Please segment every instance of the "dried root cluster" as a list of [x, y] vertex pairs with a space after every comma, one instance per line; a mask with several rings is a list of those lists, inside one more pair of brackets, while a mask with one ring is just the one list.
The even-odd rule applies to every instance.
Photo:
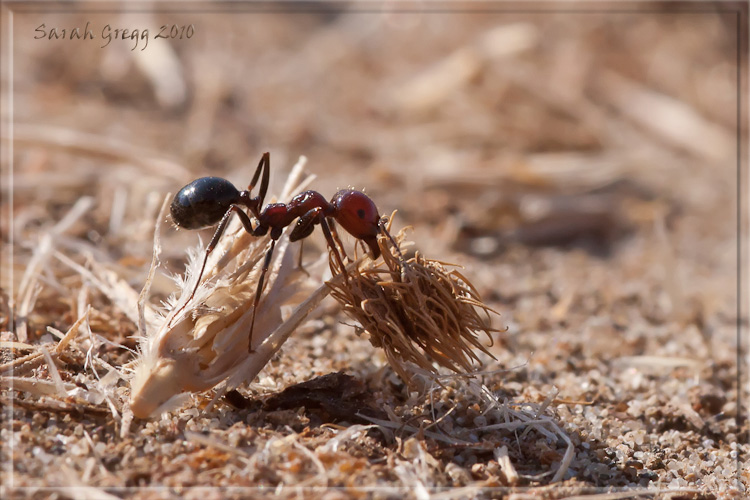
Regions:
[[[424, 257], [417, 252], [413, 258], [405, 259], [401, 250], [404, 234], [404, 230], [394, 239], [387, 228], [381, 223], [381, 234], [378, 240], [383, 262], [371, 267], [360, 266], [347, 273], [345, 279], [330, 283], [333, 297], [340, 303], [347, 315], [356, 320], [368, 332], [371, 345], [383, 349], [389, 362], [397, 373], [409, 384], [411, 379], [404, 364], [410, 362], [431, 372], [437, 372], [434, 363], [457, 372], [470, 372], [480, 360], [474, 348], [494, 358], [486, 346], [480, 340], [479, 332], [484, 332], [492, 345], [492, 333], [501, 331], [491, 327], [491, 314], [498, 314], [484, 304], [475, 288], [453, 265]], [[330, 259], [331, 270], [338, 272], [336, 260]]]

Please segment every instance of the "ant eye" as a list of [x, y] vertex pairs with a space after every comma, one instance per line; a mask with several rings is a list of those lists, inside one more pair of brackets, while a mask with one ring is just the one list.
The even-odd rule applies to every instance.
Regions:
[[204, 177], [195, 180], [184, 187], [177, 193], [170, 207], [171, 215], [175, 224], [186, 229], [197, 229], [214, 225], [218, 223], [232, 204], [240, 200], [240, 192], [226, 179], [215, 177]]
[[357, 215], [358, 215], [360, 219], [364, 219], [366, 214], [365, 210], [363, 209], [358, 209], [357, 211]]

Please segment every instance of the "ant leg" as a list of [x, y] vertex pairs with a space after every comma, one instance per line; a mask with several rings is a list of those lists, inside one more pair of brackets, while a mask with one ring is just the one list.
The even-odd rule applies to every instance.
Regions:
[[200, 281], [205, 270], [209, 256], [217, 245], [219, 240], [226, 228], [232, 213], [236, 213], [239, 217], [245, 230], [251, 234], [255, 234], [249, 217], [238, 205], [231, 205], [222, 218], [212, 238], [206, 248], [204, 259], [200, 272], [197, 277], [196, 284], [188, 300], [188, 302], [193, 298], [200, 284]]
[[251, 182], [248, 187], [248, 191], [252, 191], [256, 184], [262, 172], [263, 175], [259, 192], [260, 205], [262, 205], [269, 183], [270, 159], [270, 154], [267, 152], [262, 155]]
[[329, 225], [325, 218], [321, 218], [320, 224], [323, 231], [329, 247], [331, 252], [333, 253], [341, 270], [344, 275], [347, 275], [346, 268], [344, 264], [340, 253], [333, 238], [330, 230]]
[[294, 228], [290, 234], [290, 241], [293, 242], [300, 240], [307, 237], [313, 232], [315, 225], [320, 223], [324, 216], [322, 208], [317, 207], [310, 210], [298, 218]]
[[299, 217], [295, 226], [290, 235], [290, 241], [298, 241], [310, 235], [313, 231], [316, 224], [320, 224], [323, 230], [329, 249], [333, 253], [342, 272], [346, 275], [346, 271], [339, 248], [343, 248], [334, 227], [333, 232], [337, 237], [332, 236], [331, 227], [327, 221], [322, 208], [316, 207]]
[[299, 217], [295, 226], [290, 235], [290, 242], [300, 241], [300, 250], [298, 262], [298, 267], [309, 276], [309, 274], [303, 266], [302, 261], [303, 252], [302, 243], [306, 237], [312, 233], [316, 224], [318, 224], [324, 219], [323, 208], [317, 207], [310, 210], [300, 217]]
[[272, 239], [270, 248], [266, 253], [259, 278], [255, 296], [249, 336], [248, 345], [248, 352], [253, 354], [252, 342], [253, 336], [254, 324], [258, 307], [261, 294], [263, 290], [265, 276], [268, 270], [275, 246], [276, 239]]
[[298, 269], [299, 269], [309, 276], [310, 276], [310, 274], [305, 268], [302, 261], [303, 257], [303, 248], [304, 240], [303, 238], [300, 242], [298, 258]]
[[404, 261], [405, 260], [400, 248], [399, 248], [398, 244], [388, 230], [386, 224], [386, 219], [382, 218], [378, 223], [378, 227], [381, 233], [387, 237], [397, 252], [399, 256], [400, 260]]
[[264, 168], [260, 186], [259, 191], [260, 206], [262, 206], [265, 197], [267, 193], [269, 183], [270, 161], [270, 154], [267, 152], [262, 155], [261, 162], [265, 162], [265, 168]]
[[334, 219], [330, 218], [328, 221], [329, 228], [332, 236], [338, 247], [343, 255], [344, 259], [350, 261], [350, 260], [339, 237]]
[[[270, 166], [270, 155], [267, 151], [262, 156], [247, 190], [240, 192], [240, 199], [242, 203], [248, 207], [257, 220], [261, 218], [260, 212], [263, 206], [263, 202], [268, 189]], [[262, 172], [261, 184], [259, 190], [259, 195], [251, 198], [251, 193], [261, 175]]]
[[[385, 218], [381, 218], [378, 224], [379, 229], [381, 234], [386, 236], [390, 241], [393, 247], [396, 251], [399, 264], [401, 270], [400, 277], [402, 282], [407, 282], [406, 275], [407, 262], [398, 244], [388, 230], [387, 227]], [[375, 246], [377, 243], [377, 239], [375, 239]]]

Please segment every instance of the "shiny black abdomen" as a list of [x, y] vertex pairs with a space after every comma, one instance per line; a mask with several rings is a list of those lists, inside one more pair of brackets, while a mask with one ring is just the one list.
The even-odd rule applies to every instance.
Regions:
[[230, 182], [225, 179], [217, 177], [204, 177], [195, 180], [184, 187], [175, 195], [171, 205], [171, 216], [177, 226], [187, 229], [197, 229], [217, 224], [222, 218], [232, 204], [238, 202], [240, 198], [240, 193]]

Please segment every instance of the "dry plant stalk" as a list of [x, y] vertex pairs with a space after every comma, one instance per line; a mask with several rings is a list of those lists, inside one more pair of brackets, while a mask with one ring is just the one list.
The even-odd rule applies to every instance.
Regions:
[[[263, 258], [270, 243], [270, 237], [256, 237], [247, 233], [236, 218], [217, 245], [206, 266], [202, 282], [190, 300], [204, 251], [200, 247], [191, 253], [185, 280], [178, 278], [182, 293], [179, 300], [170, 300], [163, 315], [157, 315], [149, 322], [142, 318], [140, 355], [131, 384], [130, 406], [135, 416], [145, 418], [178, 405], [185, 393], [204, 391], [222, 384], [220, 391], [230, 390], [255, 377], [291, 333], [329, 292], [325, 285], [314, 291], [315, 282], [297, 268], [286, 233], [277, 243], [274, 258], [268, 271], [253, 334], [253, 352], [248, 352], [249, 332], [255, 294]], [[306, 186], [312, 178], [301, 180], [304, 156], [291, 172], [281, 198], [286, 199]], [[299, 304], [288, 318], [282, 317], [282, 305]], [[153, 271], [159, 251], [157, 228], [155, 239]], [[150, 278], [144, 288], [144, 298], [148, 293]]]
[[[388, 361], [403, 380], [411, 385], [413, 379], [408, 374], [404, 363], [410, 362], [432, 373], [437, 373], [433, 361], [460, 374], [472, 371], [472, 364], [481, 362], [474, 350], [476, 348], [495, 359], [476, 333], [482, 330], [493, 344], [492, 333], [503, 331], [490, 327], [490, 313], [499, 314], [484, 304], [471, 282], [457, 270], [448, 268], [458, 266], [426, 258], [418, 253], [407, 261], [402, 254], [404, 229], [394, 238], [389, 234], [390, 222], [387, 227], [382, 223], [378, 242], [383, 258], [383, 263], [372, 267], [350, 266], [346, 279], [329, 283], [333, 296], [342, 306], [347, 315], [358, 322], [369, 334], [372, 345], [384, 350]], [[330, 259], [329, 264], [334, 274], [340, 272], [335, 259]]]

